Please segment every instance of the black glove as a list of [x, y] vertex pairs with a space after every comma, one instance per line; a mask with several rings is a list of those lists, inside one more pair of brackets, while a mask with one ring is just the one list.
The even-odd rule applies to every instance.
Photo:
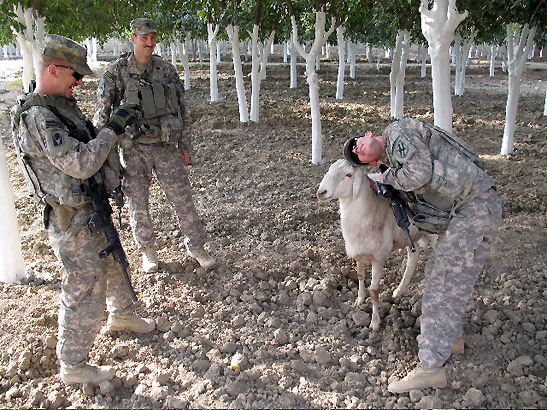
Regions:
[[126, 102], [119, 106], [115, 112], [114, 112], [106, 126], [114, 131], [118, 135], [124, 133], [126, 126], [131, 125], [135, 120], [140, 112], [142, 112], [142, 109], [140, 105], [135, 103]]

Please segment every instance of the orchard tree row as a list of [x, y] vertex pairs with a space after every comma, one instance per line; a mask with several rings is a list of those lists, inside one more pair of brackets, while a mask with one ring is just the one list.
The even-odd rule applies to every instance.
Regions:
[[[403, 118], [404, 77], [410, 44], [427, 45], [431, 55], [434, 123], [448, 131], [452, 131], [452, 115], [449, 49], [453, 45], [456, 67], [456, 94], [463, 94], [467, 56], [473, 42], [506, 46], [509, 81], [505, 127], [501, 155], [512, 154], [521, 76], [532, 44], [543, 47], [547, 41], [547, 0], [495, 0], [487, 2], [457, 0], [397, 0], [393, 1], [355, 0], [156, 0], [135, 1], [87, 0], [79, 2], [63, 0], [2, 1], [1, 40], [15, 40], [20, 44], [24, 60], [23, 81], [25, 87], [34, 76], [33, 55], [46, 32], [55, 32], [79, 40], [92, 37], [102, 43], [112, 37], [127, 38], [130, 19], [142, 16], [152, 17], [156, 22], [161, 41], [171, 44], [172, 56], [179, 55], [185, 71], [185, 87], [190, 88], [188, 61], [189, 41], [194, 38], [208, 41], [210, 72], [210, 95], [212, 103], [218, 100], [217, 73], [218, 39], [227, 39], [231, 44], [241, 122], [259, 122], [260, 85], [266, 74], [266, 67], [271, 45], [288, 41], [291, 48], [291, 87], [296, 87], [296, 54], [305, 59], [312, 120], [312, 163], [321, 162], [321, 125], [319, 107], [319, 82], [316, 70], [322, 48], [326, 43], [338, 44], [339, 70], [336, 98], [342, 99], [345, 73], [345, 49], [352, 56], [352, 44], [361, 43], [385, 47], [394, 47], [391, 75], [391, 116], [397, 119]], [[250, 111], [245, 94], [239, 46], [241, 41], [249, 41], [252, 61]]]

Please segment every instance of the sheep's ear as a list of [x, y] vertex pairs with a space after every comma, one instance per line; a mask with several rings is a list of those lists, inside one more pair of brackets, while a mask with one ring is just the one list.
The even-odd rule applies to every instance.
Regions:
[[360, 169], [356, 169], [354, 174], [353, 189], [353, 199], [357, 199], [358, 196], [362, 185], [363, 177], [363, 173]]

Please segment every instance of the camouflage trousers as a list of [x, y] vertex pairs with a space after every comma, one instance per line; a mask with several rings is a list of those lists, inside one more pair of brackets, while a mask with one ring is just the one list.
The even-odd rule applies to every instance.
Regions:
[[426, 265], [426, 280], [422, 303], [421, 332], [418, 341], [420, 362], [427, 368], [440, 367], [449, 358], [453, 342], [462, 337], [462, 317], [476, 281], [484, 265], [492, 244], [494, 235], [501, 220], [503, 202], [494, 189], [490, 189], [470, 200], [457, 205], [446, 232], [440, 236], [432, 256]]
[[105, 306], [110, 313], [128, 313], [134, 310], [134, 305], [122, 271], [111, 255], [101, 260], [97, 254], [108, 244], [102, 231], [95, 235], [88, 233], [83, 225], [84, 220], [93, 211], [89, 205], [77, 210], [67, 230], [62, 232], [56, 225], [53, 210], [49, 219], [48, 233], [51, 245], [57, 257], [63, 264], [58, 330], [57, 356], [64, 366], [73, 367], [85, 363], [96, 336], [101, 327]]
[[178, 152], [174, 146], [167, 146], [161, 143], [153, 144], [137, 144], [131, 149], [122, 151], [123, 180], [122, 185], [124, 193], [127, 197], [130, 215], [130, 222], [135, 242], [139, 248], [150, 247], [155, 244], [154, 229], [149, 210], [149, 191], [154, 173], [167, 198], [173, 205], [183, 234], [188, 238], [188, 247], [192, 249], [202, 247], [206, 241], [205, 231], [197, 213], [193, 200], [187, 172], [181, 160]]

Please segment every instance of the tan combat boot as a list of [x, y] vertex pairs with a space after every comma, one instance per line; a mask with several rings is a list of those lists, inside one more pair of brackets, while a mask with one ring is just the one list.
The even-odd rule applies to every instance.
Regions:
[[158, 271], [158, 265], [157, 254], [154, 248], [150, 247], [142, 248], [143, 267], [144, 273], [153, 273]]
[[464, 353], [464, 341], [463, 339], [459, 339], [455, 341], [454, 342], [452, 346], [451, 353], [453, 355], [459, 355]]
[[201, 267], [205, 269], [209, 269], [213, 268], [216, 264], [216, 260], [203, 248], [197, 248], [193, 249], [186, 249], [189, 256], [197, 260]]
[[124, 314], [120, 314], [110, 313], [107, 323], [107, 330], [112, 332], [128, 330], [138, 333], [149, 333], [155, 329], [155, 323], [154, 319], [142, 318], [138, 316], [134, 313]]
[[61, 364], [61, 369], [60, 373], [62, 381], [66, 384], [80, 384], [89, 383], [94, 385], [98, 385], [103, 382], [111, 380], [113, 377], [115, 372], [115, 368], [111, 366], [98, 366], [87, 364], [77, 367], [66, 367]]
[[400, 380], [389, 384], [387, 389], [392, 393], [404, 393], [413, 390], [420, 390], [426, 388], [442, 388], [447, 386], [447, 382], [445, 370], [441, 367], [435, 368], [425, 368], [420, 364], [406, 376]]

